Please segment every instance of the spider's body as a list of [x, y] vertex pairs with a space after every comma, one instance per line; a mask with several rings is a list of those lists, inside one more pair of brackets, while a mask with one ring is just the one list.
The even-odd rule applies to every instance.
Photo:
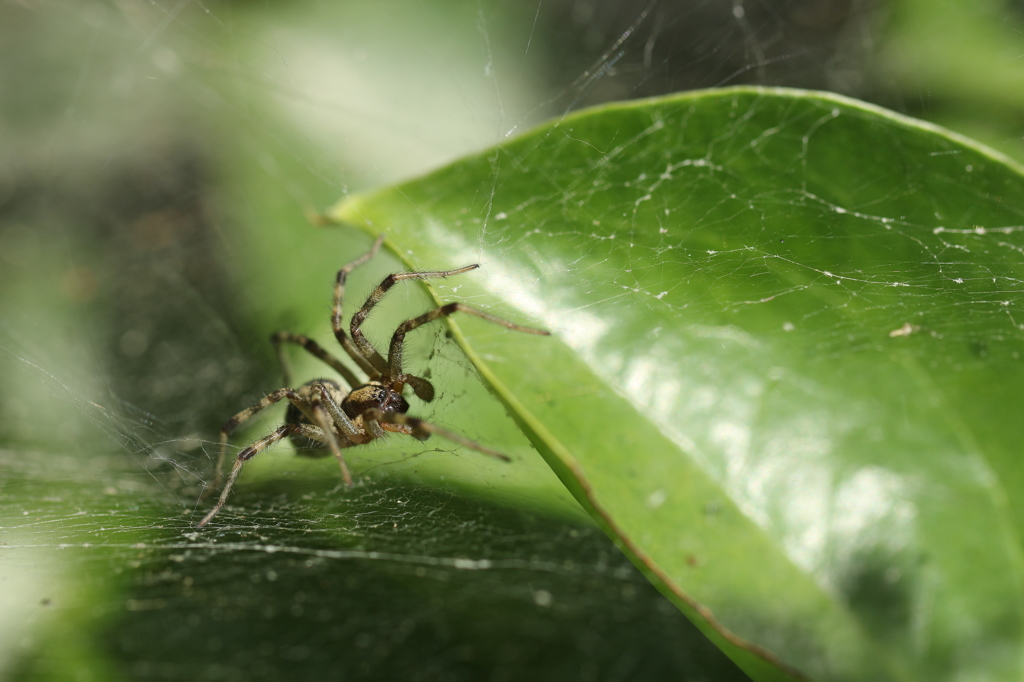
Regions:
[[[304, 384], [295, 391], [298, 395], [308, 402], [312, 402], [318, 390], [317, 386], [323, 386], [334, 401], [353, 421], [358, 430], [363, 427], [362, 414], [372, 407], [387, 413], [406, 413], [410, 408], [409, 404], [401, 394], [375, 381], [360, 386], [347, 393], [338, 382], [328, 379], [317, 379]], [[294, 431], [289, 436], [298, 454], [310, 457], [323, 457], [332, 454], [327, 442], [310, 438]], [[316, 425], [311, 416], [306, 415], [295, 403], [289, 403], [285, 417], [285, 423], [299, 425]], [[359, 445], [371, 441], [368, 435], [364, 440], [353, 437], [357, 442], [347, 443], [344, 445]], [[410, 434], [425, 440], [429, 434], [416, 432]], [[397, 430], [397, 425], [387, 425], [386, 430]]]
[[353, 390], [346, 398], [341, 406], [348, 416], [355, 418], [362, 414], [368, 409], [375, 407], [386, 413], [406, 413], [410, 408], [409, 404], [399, 392], [377, 381], [371, 381]]
[[405, 373], [402, 366], [405, 335], [418, 327], [456, 312], [464, 312], [525, 333], [548, 335], [546, 331], [520, 326], [457, 302], [450, 303], [402, 323], [393, 333], [387, 357], [382, 356], [363, 335], [361, 326], [371, 310], [395, 283], [404, 279], [424, 279], [453, 276], [477, 268], [475, 264], [450, 271], [396, 273], [385, 278], [351, 319], [348, 336], [342, 326], [342, 301], [347, 275], [374, 255], [384, 240], [381, 236], [368, 253], [337, 271], [331, 324], [336, 338], [349, 357], [368, 378], [360, 380], [354, 372], [308, 337], [287, 332], [278, 332], [272, 336], [285, 376], [285, 384], [289, 384], [289, 371], [282, 344], [292, 343], [300, 346], [336, 370], [352, 390], [346, 390], [339, 382], [329, 379], [313, 380], [295, 389], [286, 387], [272, 392], [256, 404], [231, 418], [221, 427], [220, 452], [217, 468], [218, 484], [229, 435], [237, 427], [267, 407], [284, 399], [290, 401], [284, 424], [239, 452], [217, 504], [199, 523], [200, 528], [210, 521], [225, 504], [229, 493], [244, 463], [285, 437], [293, 441], [299, 454], [316, 457], [332, 453], [337, 458], [345, 483], [351, 486], [352, 480], [341, 449], [365, 444], [392, 431], [423, 440], [436, 433], [465, 446], [506, 461], [508, 457], [465, 438], [407, 414], [411, 406], [402, 394], [407, 384], [422, 401], [431, 402], [435, 394], [432, 384], [421, 377]]
[[[315, 386], [318, 384], [323, 386], [337, 403], [342, 404], [349, 393], [337, 382], [330, 379], [323, 378], [308, 382], [296, 389], [296, 393], [308, 404], [314, 396]], [[310, 438], [295, 432], [288, 435], [298, 455], [317, 458], [329, 455], [331, 452], [326, 442]], [[310, 425], [315, 424], [313, 415], [308, 416], [294, 403], [290, 402], [285, 413], [285, 424]]]

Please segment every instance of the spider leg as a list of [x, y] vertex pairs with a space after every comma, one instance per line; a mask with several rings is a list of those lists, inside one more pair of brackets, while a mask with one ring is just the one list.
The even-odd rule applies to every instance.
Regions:
[[221, 427], [218, 458], [213, 489], [218, 488], [221, 482], [223, 465], [226, 454], [228, 439], [233, 430], [243, 423], [251, 418], [264, 409], [286, 398], [312, 420], [312, 413], [308, 404], [296, 391], [290, 388], [281, 388], [269, 394], [254, 405], [240, 412], [225, 422]]
[[319, 440], [324, 440], [323, 435], [319, 430], [307, 425], [293, 424], [285, 424], [241, 451], [237, 457], [217, 503], [211, 511], [197, 524], [197, 528], [203, 527], [219, 512], [224, 505], [243, 465], [258, 454], [292, 433], [300, 433], [305, 436]]
[[335, 426], [345, 438], [345, 447], [365, 442], [365, 433], [361, 432], [351, 420], [340, 408], [323, 385], [318, 383], [314, 387], [318, 395], [314, 395], [311, 401], [312, 410], [317, 422], [325, 436], [325, 440], [339, 464], [344, 482], [348, 488], [353, 485], [352, 478], [342, 453], [342, 448], [335, 435]]
[[403, 350], [405, 335], [409, 332], [423, 325], [456, 312], [461, 312], [472, 315], [503, 326], [514, 331], [538, 335], [550, 335], [548, 331], [519, 325], [489, 314], [467, 305], [459, 302], [452, 302], [404, 322], [398, 326], [392, 337], [389, 350], [389, 372], [393, 380], [407, 383], [409, 376], [402, 373]]
[[358, 347], [360, 352], [376, 367], [378, 376], [387, 373], [389, 369], [389, 364], [367, 340], [361, 330], [361, 325], [371, 311], [397, 282], [408, 279], [421, 280], [446, 277], [464, 273], [479, 267], [476, 263], [453, 270], [395, 273], [387, 276], [371, 294], [361, 308], [353, 316], [350, 322], [350, 330], [352, 339]]
[[313, 386], [318, 394], [318, 401], [330, 416], [330, 422], [340, 430], [350, 444], [355, 445], [366, 443], [365, 433], [356, 425], [354, 421], [345, 414], [327, 389], [323, 384], [318, 383]]
[[281, 366], [285, 385], [291, 385], [290, 369], [283, 343], [292, 343], [300, 346], [308, 352], [321, 360], [341, 375], [350, 388], [356, 387], [362, 383], [355, 374], [336, 358], [321, 347], [318, 343], [304, 335], [283, 331], [277, 331], [271, 337], [271, 341], [274, 347]]
[[[386, 237], [382, 234], [374, 243], [369, 252], [346, 265], [337, 272], [332, 310], [332, 328], [335, 336], [339, 343], [345, 351], [368, 376], [371, 380], [378, 378], [386, 367], [386, 363], [374, 361], [374, 356], [380, 357], [375, 351], [368, 355], [364, 351], [361, 344], [355, 343], [344, 332], [342, 319], [344, 290], [348, 274], [356, 268], [362, 265], [375, 255]], [[352, 386], [359, 385], [355, 382]]]
[[382, 425], [393, 425], [406, 428], [394, 429], [388, 429], [408, 434], [419, 440], [426, 440], [430, 434], [436, 434], [454, 442], [500, 460], [510, 462], [511, 458], [504, 454], [488, 448], [460, 435], [420, 419], [401, 413], [386, 413], [376, 408], [370, 408], [362, 413], [364, 423], [376, 422]]

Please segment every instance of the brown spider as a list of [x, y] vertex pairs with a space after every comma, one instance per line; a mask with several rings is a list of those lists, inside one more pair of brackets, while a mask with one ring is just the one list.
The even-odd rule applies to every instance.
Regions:
[[387, 431], [405, 434], [423, 441], [434, 434], [501, 460], [510, 461], [507, 456], [478, 444], [462, 436], [406, 414], [410, 406], [402, 394], [407, 384], [419, 399], [430, 402], [435, 394], [432, 384], [424, 378], [404, 373], [402, 366], [404, 335], [420, 326], [456, 312], [467, 313], [521, 332], [547, 336], [550, 332], [514, 324], [458, 302], [449, 303], [400, 324], [393, 334], [386, 360], [365, 338], [360, 327], [372, 309], [396, 282], [409, 279], [422, 280], [461, 274], [480, 267], [476, 264], [448, 271], [394, 273], [387, 276], [352, 317], [349, 337], [342, 328], [342, 306], [345, 283], [349, 273], [373, 257], [385, 239], [381, 235], [367, 253], [340, 269], [336, 277], [332, 315], [333, 332], [341, 347], [367, 377], [363, 382], [348, 368], [307, 336], [277, 331], [271, 338], [282, 366], [285, 385], [291, 384], [283, 343], [297, 344], [337, 371], [352, 390], [346, 391], [338, 382], [328, 379], [315, 379], [295, 389], [285, 387], [272, 392], [251, 407], [240, 412], [222, 425], [214, 489], [219, 485], [229, 436], [234, 429], [267, 407], [284, 399], [290, 401], [284, 424], [239, 452], [217, 504], [197, 525], [203, 527], [221, 510], [244, 463], [288, 435], [295, 445], [298, 454], [317, 457], [333, 453], [339, 463], [345, 484], [351, 487], [352, 478], [341, 451], [385, 436]]

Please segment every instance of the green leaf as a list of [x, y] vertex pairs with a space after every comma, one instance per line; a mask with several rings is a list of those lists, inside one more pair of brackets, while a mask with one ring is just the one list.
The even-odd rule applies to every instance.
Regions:
[[439, 269], [479, 261], [481, 270], [452, 282], [458, 298], [493, 314], [552, 330], [552, 338], [524, 337], [475, 319], [453, 319], [455, 334], [490, 386], [567, 487], [642, 570], [755, 679], [878, 680], [1016, 680], [1023, 674], [1021, 530], [1024, 526], [1021, 405], [1024, 339], [1024, 176], [1009, 160], [938, 128], [846, 99], [804, 91], [744, 89], [710, 91], [592, 110], [562, 119], [415, 181], [341, 202], [330, 217], [386, 235], [411, 269]]

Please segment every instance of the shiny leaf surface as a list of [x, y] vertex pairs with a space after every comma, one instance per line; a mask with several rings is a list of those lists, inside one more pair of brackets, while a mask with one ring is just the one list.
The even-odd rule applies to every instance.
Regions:
[[963, 138], [850, 100], [796, 91], [733, 89], [609, 107], [573, 115], [420, 179], [340, 203], [331, 217], [387, 236], [410, 268], [440, 268], [480, 262], [480, 272], [457, 283], [458, 298], [494, 314], [552, 330], [553, 339], [523, 338], [470, 318], [454, 320], [455, 333], [489, 384], [567, 487], [645, 572], [756, 680], [805, 676], [818, 680], [1018, 680], [1024, 670], [1021, 600], [1024, 467], [1019, 456], [1024, 314], [1019, 286], [1024, 273], [1024, 180], [1018, 167]]

